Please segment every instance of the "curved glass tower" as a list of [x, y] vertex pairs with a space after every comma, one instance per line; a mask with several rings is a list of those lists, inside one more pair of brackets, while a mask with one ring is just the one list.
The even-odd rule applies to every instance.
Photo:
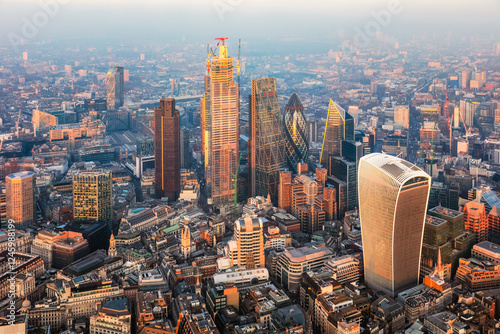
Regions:
[[383, 291], [392, 296], [405, 289], [418, 284], [421, 251], [426, 213], [430, 188], [431, 177], [416, 166], [400, 158], [379, 153], [374, 153], [360, 158], [358, 180], [359, 210], [364, 258], [364, 271], [366, 284], [375, 291]]
[[299, 97], [295, 92], [290, 97], [285, 107], [284, 116], [284, 122], [286, 142], [286, 152], [288, 167], [293, 173], [297, 173], [297, 164], [300, 162], [307, 162], [308, 156], [308, 143], [307, 124], [304, 112], [304, 108]]

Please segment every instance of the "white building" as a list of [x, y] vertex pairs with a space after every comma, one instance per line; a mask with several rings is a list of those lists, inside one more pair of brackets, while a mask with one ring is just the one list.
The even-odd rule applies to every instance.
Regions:
[[230, 284], [239, 285], [252, 284], [256, 284], [262, 281], [267, 281], [269, 278], [269, 271], [265, 268], [261, 268], [247, 269], [239, 267], [235, 269], [228, 269], [222, 272], [219, 272], [213, 275], [213, 278], [215, 285], [220, 284]]

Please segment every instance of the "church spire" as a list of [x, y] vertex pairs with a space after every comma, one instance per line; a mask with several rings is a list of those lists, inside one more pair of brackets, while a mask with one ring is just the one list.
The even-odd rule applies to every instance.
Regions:
[[116, 243], [113, 233], [111, 233], [110, 241], [109, 244], [108, 255], [111, 257], [115, 257], [117, 256]]

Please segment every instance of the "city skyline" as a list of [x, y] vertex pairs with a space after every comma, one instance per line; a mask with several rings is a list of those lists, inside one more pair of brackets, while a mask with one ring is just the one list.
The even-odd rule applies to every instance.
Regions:
[[0, 333], [33, 333], [184, 334], [246, 334], [477, 333], [495, 333], [499, 330], [500, 304], [500, 38], [496, 17], [500, 2], [489, 0], [476, 4], [463, 1], [360, 0], [353, 2], [328, 1], [156, 0], [0, 0], [0, 269]]

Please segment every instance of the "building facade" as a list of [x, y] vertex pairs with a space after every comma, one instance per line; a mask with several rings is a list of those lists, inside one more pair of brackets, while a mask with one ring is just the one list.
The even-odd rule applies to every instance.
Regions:
[[249, 169], [250, 197], [271, 195], [272, 202], [278, 203], [278, 195], [279, 173], [280, 169], [285, 167], [286, 163], [285, 148], [285, 142], [282, 129], [281, 115], [276, 86], [276, 78], [252, 79], [252, 93], [249, 99], [249, 126], [250, 130], [249, 149]]
[[180, 149], [181, 145], [180, 140], [180, 121], [179, 112], [175, 108], [175, 101], [172, 97], [160, 100], [160, 106], [155, 108], [154, 114], [155, 122], [155, 128], [154, 132], [155, 140], [155, 191], [156, 197], [168, 197], [169, 201], [175, 201], [178, 197], [181, 189], [180, 180]]
[[407, 287], [418, 283], [422, 242], [427, 205], [430, 187], [430, 177], [418, 167], [402, 159], [384, 154], [374, 153], [361, 158], [359, 168], [359, 211], [361, 223], [364, 260], [364, 271], [366, 284], [376, 291], [383, 291], [393, 296]]
[[124, 105], [124, 68], [117, 65], [114, 69], [108, 72], [106, 80], [107, 96], [107, 110], [115, 110]]
[[[283, 118], [284, 120], [284, 130], [286, 145], [286, 157], [288, 168], [295, 173], [297, 173], [297, 164], [301, 162], [307, 163], [310, 138], [308, 132], [308, 124], [304, 112], [304, 108], [300, 99], [296, 93], [293, 93], [290, 97], [285, 107]], [[309, 128], [312, 128], [313, 135], [317, 136], [317, 123], [309, 124]], [[316, 125], [315, 129], [313, 125]]]
[[234, 227], [234, 237], [237, 248], [236, 258], [233, 258], [233, 263], [242, 266], [244, 266], [248, 269], [259, 267], [265, 267], [264, 245], [263, 232], [263, 223], [261, 218], [246, 218], [236, 220]]
[[238, 168], [239, 156], [239, 99], [238, 84], [234, 82], [233, 73], [233, 58], [228, 56], [227, 47], [223, 40], [218, 47], [218, 55], [211, 55], [207, 61], [207, 68], [208, 72], [205, 78], [205, 94], [201, 101], [201, 119], [203, 151], [208, 204], [216, 205], [227, 204], [233, 201], [236, 189], [234, 179]]
[[354, 118], [347, 112], [337, 104], [331, 100], [330, 100], [324, 134], [322, 148], [320, 156], [320, 164], [325, 168], [329, 169], [329, 162], [330, 156], [342, 156], [342, 140], [354, 140]]
[[35, 172], [26, 171], [25, 172], [21, 172], [10, 174], [5, 178], [6, 184], [6, 218], [11, 219], [17, 224], [22, 225], [34, 222], [35, 216], [34, 196], [35, 182]]
[[111, 228], [113, 220], [113, 208], [112, 185], [112, 173], [105, 171], [84, 171], [73, 175], [73, 216], [75, 220], [95, 221], [104, 222]]

